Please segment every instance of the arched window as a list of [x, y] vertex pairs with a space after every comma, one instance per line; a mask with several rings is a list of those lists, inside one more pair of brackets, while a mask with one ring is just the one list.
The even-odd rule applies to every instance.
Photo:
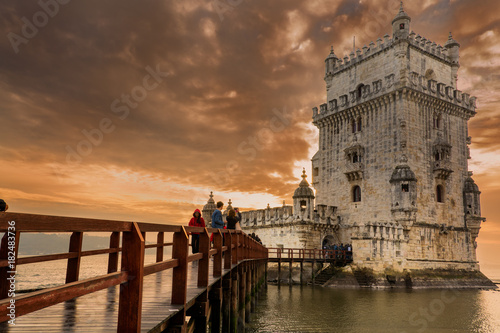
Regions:
[[300, 201], [301, 210], [305, 210], [307, 206], [307, 204], [305, 200], [301, 200], [303, 201]]
[[438, 185], [436, 188], [436, 198], [437, 202], [443, 203], [444, 201], [444, 189], [442, 185]]
[[362, 96], [364, 84], [360, 84], [359, 86], [358, 84], [357, 91], [357, 99], [363, 98], [362, 97]]
[[361, 188], [358, 186], [354, 186], [352, 191], [353, 197], [353, 202], [360, 202], [361, 200]]
[[362, 127], [362, 122], [361, 117], [360, 117], [356, 119], [352, 119], [352, 133], [355, 133], [361, 131]]
[[433, 123], [433, 127], [436, 129], [440, 129], [441, 125], [441, 115], [437, 114], [438, 115], [434, 115]]
[[354, 163], [358, 163], [359, 161], [358, 155], [357, 153], [353, 153], [352, 158], [352, 162]]

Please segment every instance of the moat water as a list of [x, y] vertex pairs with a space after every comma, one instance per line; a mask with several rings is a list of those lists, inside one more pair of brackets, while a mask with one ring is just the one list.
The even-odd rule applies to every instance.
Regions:
[[251, 322], [247, 326], [247, 332], [354, 332], [358, 333], [395, 332], [431, 332], [435, 333], [466, 332], [495, 333], [500, 332], [500, 291], [480, 290], [382, 290], [360, 289], [338, 289], [308, 286], [268, 285], [261, 295], [257, 305], [256, 312], [251, 315]]

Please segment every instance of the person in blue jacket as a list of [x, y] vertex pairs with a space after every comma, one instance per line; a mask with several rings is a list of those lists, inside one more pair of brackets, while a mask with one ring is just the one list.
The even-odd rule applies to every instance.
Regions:
[[223, 229], [224, 227], [224, 222], [222, 217], [222, 213], [221, 211], [224, 205], [223, 202], [219, 201], [216, 206], [217, 207], [215, 211], [213, 212], [212, 217], [212, 228], [216, 228]]

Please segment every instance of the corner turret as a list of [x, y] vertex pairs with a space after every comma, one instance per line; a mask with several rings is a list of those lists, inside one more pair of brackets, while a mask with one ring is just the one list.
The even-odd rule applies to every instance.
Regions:
[[331, 46], [331, 51], [327, 58], [325, 60], [325, 76], [332, 75], [339, 59], [338, 58], [334, 53], [333, 46]]
[[449, 58], [449, 60], [452, 64], [452, 73], [451, 82], [452, 86], [456, 89], [457, 85], [458, 74], [458, 70], [460, 66], [459, 61], [459, 51], [460, 45], [457, 41], [453, 39], [452, 34], [450, 31], [449, 36], [447, 41], [444, 45], [445, 49], [447, 50], [447, 54]]
[[299, 185], [299, 186], [295, 191], [293, 197], [293, 215], [304, 220], [312, 219], [314, 211], [314, 191], [310, 188], [309, 184], [306, 179], [307, 177], [304, 167], [302, 176], [302, 180]]
[[408, 15], [408, 14], [404, 12], [403, 6], [403, 2], [401, 2], [400, 9], [398, 13], [394, 18], [392, 22], [393, 32], [393, 40], [396, 41], [400, 39], [405, 39], [409, 36], [410, 30], [410, 25], [411, 19]]

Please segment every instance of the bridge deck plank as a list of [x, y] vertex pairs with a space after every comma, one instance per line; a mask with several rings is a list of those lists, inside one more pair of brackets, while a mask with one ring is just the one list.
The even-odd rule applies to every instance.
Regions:
[[[0, 332], [89, 332], [116, 332], [117, 327], [119, 292], [119, 286], [114, 286], [106, 289], [76, 298], [72, 300], [54, 305], [17, 318], [15, 327], [5, 322], [0, 324]], [[154, 332], [159, 324], [164, 320], [177, 312], [182, 306], [170, 304], [172, 280], [172, 269], [152, 274], [144, 277], [142, 312], [141, 332]], [[201, 294], [206, 289], [197, 287], [197, 265], [190, 262], [188, 272], [188, 287], [187, 298], [188, 302]], [[218, 279], [210, 276], [209, 281], [209, 286], [213, 285]], [[213, 261], [210, 261], [210, 272], [212, 272]], [[223, 276], [231, 270], [223, 270]]]

